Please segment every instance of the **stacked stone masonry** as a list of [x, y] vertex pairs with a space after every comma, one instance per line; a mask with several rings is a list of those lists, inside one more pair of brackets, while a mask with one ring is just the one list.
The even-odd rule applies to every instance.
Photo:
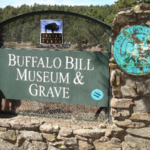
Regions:
[[113, 125], [109, 125], [104, 123], [99, 126], [100, 127], [85, 128], [85, 126], [83, 126], [83, 128], [67, 126], [62, 126], [57, 125], [57, 121], [55, 124], [48, 123], [37, 117], [21, 116], [17, 116], [9, 119], [5, 118], [1, 118], [0, 121], [0, 150], [97, 150], [112, 149], [110, 148], [116, 149], [116, 148], [120, 150], [121, 148], [121, 139], [117, 138], [118, 137], [123, 133], [124, 133], [124, 129], [117, 127], [114, 123]]
[[112, 94], [113, 96], [110, 103], [111, 111], [110, 109], [110, 114], [112, 118], [112, 122], [108, 124], [102, 123], [96, 128], [86, 128], [84, 127], [76, 129], [71, 127], [62, 127], [56, 123], [56, 125], [51, 124], [31, 117], [25, 118], [20, 116], [8, 119], [0, 118], [0, 150], [67, 150], [150, 150], [150, 75], [140, 76], [141, 77], [129, 75], [121, 71], [118, 67], [114, 60], [113, 55], [113, 45], [116, 38], [119, 33], [125, 29], [131, 26], [136, 25], [141, 25], [150, 27], [150, 4], [140, 4], [140, 5], [120, 11], [116, 16], [113, 23], [111, 41], [112, 45], [111, 49], [112, 55], [109, 66], [111, 75], [110, 81], [112, 88]]
[[[112, 93], [113, 97], [110, 104], [111, 108], [112, 123], [118, 127], [124, 130], [121, 136], [117, 136], [121, 141], [122, 150], [150, 150], [150, 75], [140, 76], [135, 76], [129, 75], [119, 69], [119, 68], [115, 62], [114, 58], [112, 54], [109, 66], [110, 66], [111, 74], [110, 82], [112, 87]], [[117, 36], [125, 29], [131, 26], [140, 25], [150, 27], [150, 4], [141, 4], [131, 8], [118, 12], [113, 22], [111, 41], [112, 45], [111, 51], [113, 55], [113, 47], [114, 43]]]

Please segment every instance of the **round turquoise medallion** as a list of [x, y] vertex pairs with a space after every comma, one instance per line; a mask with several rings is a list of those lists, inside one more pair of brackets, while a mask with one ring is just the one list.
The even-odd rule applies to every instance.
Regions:
[[101, 100], [104, 96], [103, 92], [101, 90], [97, 89], [93, 90], [91, 93], [91, 97], [95, 100]]
[[150, 73], [150, 28], [149, 28], [145, 26], [140, 26], [132, 26], [126, 29], [119, 34], [116, 39], [114, 44], [113, 53], [115, 60], [118, 65], [121, 69], [127, 73], [134, 75], [144, 75]]

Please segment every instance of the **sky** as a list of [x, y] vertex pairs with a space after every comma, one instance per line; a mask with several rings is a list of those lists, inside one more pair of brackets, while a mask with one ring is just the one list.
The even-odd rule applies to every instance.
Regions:
[[114, 4], [115, 1], [118, 1], [116, 0], [1, 0], [0, 3], [0, 7], [3, 8], [9, 5], [16, 7], [23, 5], [23, 4], [30, 5], [30, 6], [34, 4], [35, 3], [40, 4], [53, 5], [57, 4], [55, 5], [68, 5], [70, 6], [79, 5], [77, 6], [82, 5], [107, 5], [107, 4], [109, 5]]

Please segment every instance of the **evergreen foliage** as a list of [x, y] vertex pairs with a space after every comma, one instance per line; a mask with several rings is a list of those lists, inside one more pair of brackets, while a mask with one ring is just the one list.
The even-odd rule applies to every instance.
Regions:
[[[1, 26], [0, 33], [0, 45], [2, 45], [3, 41], [6, 43], [11, 42], [11, 46], [15, 43], [26, 43], [31, 42], [33, 46], [34, 45], [38, 45], [39, 44], [40, 34], [40, 19], [63, 19], [64, 23], [64, 42], [68, 42], [74, 45], [80, 50], [82, 50], [88, 47], [96, 46], [99, 45], [103, 45], [105, 48], [107, 44], [108, 33], [106, 28], [98, 24], [91, 21], [74, 16], [72, 16], [61, 14], [49, 14], [45, 13], [47, 14], [36, 15], [22, 18], [12, 22], [2, 27]], [[137, 4], [144, 2], [150, 3], [150, 0], [117, 0], [114, 5], [94, 6], [93, 5], [87, 6], [72, 6], [60, 5], [62, 6], [54, 5], [55, 6], [49, 5], [40, 5], [36, 3], [35, 4], [31, 6], [25, 5], [25, 4], [21, 6], [16, 8], [12, 6], [7, 6], [4, 8], [0, 8], [0, 22], [19, 15], [31, 12], [47, 10], [55, 10], [73, 12], [92, 17], [102, 21], [110, 25], [111, 26], [113, 20], [115, 15], [119, 9], [126, 7], [131, 7]]]

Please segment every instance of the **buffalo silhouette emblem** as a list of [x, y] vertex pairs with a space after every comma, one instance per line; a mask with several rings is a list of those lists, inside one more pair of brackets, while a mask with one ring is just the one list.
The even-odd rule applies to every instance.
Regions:
[[54, 31], [58, 31], [59, 30], [59, 26], [55, 23], [51, 23], [46, 25], [45, 26], [45, 32], [47, 32], [47, 30], [51, 30], [53, 34]]

